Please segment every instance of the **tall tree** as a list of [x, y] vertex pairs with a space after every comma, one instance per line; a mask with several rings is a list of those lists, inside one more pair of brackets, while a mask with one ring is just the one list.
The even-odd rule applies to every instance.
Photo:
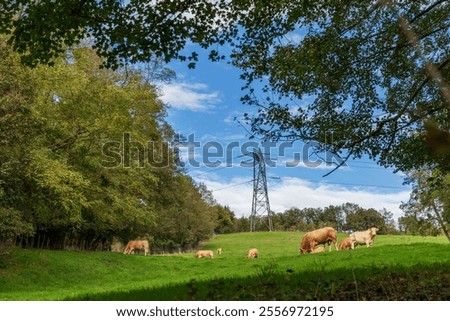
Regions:
[[407, 203], [403, 203], [401, 207], [406, 215], [402, 221], [404, 224], [409, 223], [409, 228], [417, 229], [426, 225], [438, 227], [450, 242], [450, 174], [443, 175], [437, 170], [427, 170], [412, 172], [409, 177], [413, 184], [413, 190], [410, 199]]
[[[115, 71], [98, 68], [102, 61], [90, 48], [74, 49], [55, 61], [53, 68], [41, 65], [32, 69], [22, 65], [17, 54], [0, 37], [0, 218], [0, 241], [18, 236], [29, 246], [60, 248], [69, 246], [93, 249], [107, 244], [114, 236], [123, 240], [138, 237], [157, 235], [178, 245], [196, 243], [212, 235], [216, 217], [215, 208], [204, 201], [200, 192], [190, 179], [180, 172], [167, 143], [174, 133], [165, 121], [165, 106], [158, 100], [157, 91], [139, 70]], [[170, 233], [165, 232], [165, 223], [174, 227]]]

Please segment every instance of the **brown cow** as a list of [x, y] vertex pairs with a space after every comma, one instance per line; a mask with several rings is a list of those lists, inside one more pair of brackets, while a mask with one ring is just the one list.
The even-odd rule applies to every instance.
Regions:
[[313, 250], [316, 245], [323, 244], [327, 243], [329, 251], [331, 251], [331, 243], [334, 243], [336, 250], [339, 250], [336, 243], [337, 239], [337, 233], [335, 229], [331, 227], [325, 227], [320, 229], [319, 229], [308, 232], [303, 237], [299, 250], [300, 253], [305, 254], [313, 251]]
[[214, 256], [212, 251], [210, 250], [200, 250], [196, 252], [195, 257], [198, 258], [208, 257], [212, 259]]
[[134, 240], [136, 241], [132, 241], [128, 242], [128, 243], [124, 249], [123, 253], [126, 254], [130, 254], [136, 250], [144, 250], [144, 255], [146, 256], [149, 251], [149, 242], [146, 240]]
[[259, 254], [258, 250], [255, 248], [253, 248], [248, 251], [248, 253], [247, 258], [250, 259], [258, 258]]
[[339, 250], [347, 250], [352, 248], [352, 244], [350, 238], [349, 237], [341, 239], [339, 246]]

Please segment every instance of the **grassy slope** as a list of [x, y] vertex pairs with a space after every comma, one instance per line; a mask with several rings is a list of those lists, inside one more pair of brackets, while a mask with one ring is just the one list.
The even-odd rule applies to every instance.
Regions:
[[[246, 233], [218, 236], [205, 245], [205, 249], [223, 248], [223, 254], [212, 259], [195, 259], [192, 254], [160, 256], [126, 256], [119, 253], [97, 252], [70, 252], [14, 249], [9, 257], [0, 258], [0, 300], [51, 300], [74, 299], [115, 300], [166, 300], [245, 299], [249, 300], [286, 299], [296, 300], [301, 299], [444, 299], [437, 292], [450, 293], [449, 277], [450, 273], [450, 245], [443, 237], [377, 236], [374, 247], [367, 249], [361, 246], [352, 251], [343, 251], [311, 255], [298, 255], [298, 246], [301, 233], [273, 232], [269, 233]], [[247, 250], [252, 247], [258, 247], [261, 257], [255, 261], [245, 259]], [[376, 298], [368, 296], [366, 286], [381, 286]]]

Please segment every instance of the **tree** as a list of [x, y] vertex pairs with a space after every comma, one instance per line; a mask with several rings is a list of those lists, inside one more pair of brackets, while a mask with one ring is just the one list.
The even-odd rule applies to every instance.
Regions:
[[379, 233], [384, 235], [387, 231], [384, 219], [381, 214], [377, 211], [373, 209], [365, 209], [359, 208], [355, 213], [350, 213], [346, 216], [346, 220], [345, 229], [355, 231], [362, 231], [367, 229], [371, 227], [375, 227], [379, 228]]
[[324, 208], [323, 212], [319, 216], [319, 220], [323, 222], [326, 226], [330, 226], [335, 228], [340, 231], [343, 229], [344, 222], [345, 220], [341, 206], [337, 206], [331, 205], [329, 206]]
[[236, 219], [235, 214], [228, 206], [223, 206], [219, 204], [218, 203], [215, 207], [217, 214], [217, 225], [214, 230], [215, 230], [215, 233], [232, 233]]
[[52, 68], [42, 65], [31, 68], [22, 65], [19, 58], [0, 36], [0, 242], [15, 239], [26, 246], [56, 248], [103, 249], [115, 237], [125, 241], [137, 237], [149, 237], [159, 241], [164, 240], [171, 250], [206, 239], [212, 235], [217, 219], [214, 207], [206, 203], [201, 192], [189, 178], [180, 171], [167, 144], [172, 139], [173, 131], [165, 121], [165, 106], [159, 101], [155, 87], [148, 82], [140, 70], [115, 71], [98, 68], [102, 60], [90, 48], [77, 48], [56, 60]]
[[233, 54], [233, 63], [243, 70], [247, 93], [242, 100], [259, 109], [256, 115], [248, 114], [247, 119], [253, 132], [265, 139], [280, 140], [302, 139], [307, 142], [315, 142], [316, 153], [327, 152], [340, 156], [338, 166], [350, 158], [358, 158], [365, 154], [382, 165], [390, 165], [401, 171], [429, 166], [439, 167], [444, 171], [449, 172], [450, 140], [450, 78], [450, 2], [441, 0], [375, 1], [337, 1], [279, 1], [268, 4], [258, 2], [244, 15], [235, 17], [243, 29], [239, 34]]
[[418, 213], [411, 212], [401, 217], [398, 220], [398, 222], [400, 231], [406, 234], [426, 236], [436, 236], [440, 234], [439, 228], [436, 223], [418, 215]]
[[16, 51], [21, 53], [23, 62], [33, 66], [39, 63], [53, 64], [54, 58], [61, 56], [66, 50], [67, 46], [73, 47], [88, 39], [99, 56], [106, 58], [102, 65], [116, 68], [127, 63], [146, 62], [161, 58], [166, 62], [173, 58], [195, 62], [197, 54], [193, 53], [188, 57], [181, 55], [180, 51], [188, 41], [205, 46], [212, 40], [224, 21], [218, 18], [219, 3], [224, 1], [213, 2], [205, 0], [183, 1], [162, 1], [150, 2], [145, 0], [119, 1], [113, 0], [91, 1], [80, 0], [62, 1], [43, 0], [37, 1], [21, 0], [0, 3], [0, 33], [10, 34], [10, 42]]
[[409, 176], [409, 180], [413, 183], [413, 189], [409, 201], [400, 205], [406, 215], [402, 220], [405, 229], [407, 228], [413, 233], [418, 230], [421, 234], [425, 233], [424, 230], [431, 231], [435, 228], [439, 228], [450, 242], [450, 174], [444, 175], [437, 170], [424, 170], [412, 172]]
[[179, 54], [188, 41], [210, 48], [209, 57], [213, 60], [224, 58], [218, 46], [228, 44], [231, 49], [231, 62], [242, 70], [242, 78], [247, 81], [243, 101], [258, 108], [257, 115], [248, 114], [247, 119], [254, 133], [264, 139], [301, 139], [307, 142], [315, 142], [316, 153], [329, 152], [338, 156], [337, 168], [351, 157], [358, 158], [365, 154], [380, 164], [404, 171], [429, 166], [439, 167], [444, 173], [450, 170], [447, 160], [450, 155], [450, 91], [449, 87], [450, 53], [450, 3], [444, 0], [368, 1], [287, 1], [242, 0], [238, 1], [159, 1], [151, 3], [143, 0], [129, 1], [42, 1], [20, 0], [0, 5], [0, 32], [8, 35], [16, 51], [21, 53], [24, 62], [35, 66], [38, 62], [53, 63], [53, 59], [88, 38], [99, 55], [105, 59], [102, 65], [116, 68], [125, 64], [177, 58], [189, 61], [189, 67], [194, 66], [198, 56], [194, 51], [189, 57]]

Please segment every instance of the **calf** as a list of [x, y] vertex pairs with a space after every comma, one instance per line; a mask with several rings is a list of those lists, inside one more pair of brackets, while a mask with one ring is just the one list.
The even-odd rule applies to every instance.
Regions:
[[196, 252], [195, 256], [196, 258], [200, 258], [207, 257], [212, 259], [214, 256], [212, 251], [210, 250], [200, 250]]
[[319, 246], [321, 247], [316, 248], [311, 251], [311, 253], [324, 253], [325, 251], [325, 247]]
[[341, 239], [339, 246], [339, 250], [347, 250], [352, 248], [352, 244], [350, 238], [349, 237]]
[[258, 250], [255, 248], [251, 249], [248, 252], [247, 258], [250, 259], [258, 258], [259, 254]]

